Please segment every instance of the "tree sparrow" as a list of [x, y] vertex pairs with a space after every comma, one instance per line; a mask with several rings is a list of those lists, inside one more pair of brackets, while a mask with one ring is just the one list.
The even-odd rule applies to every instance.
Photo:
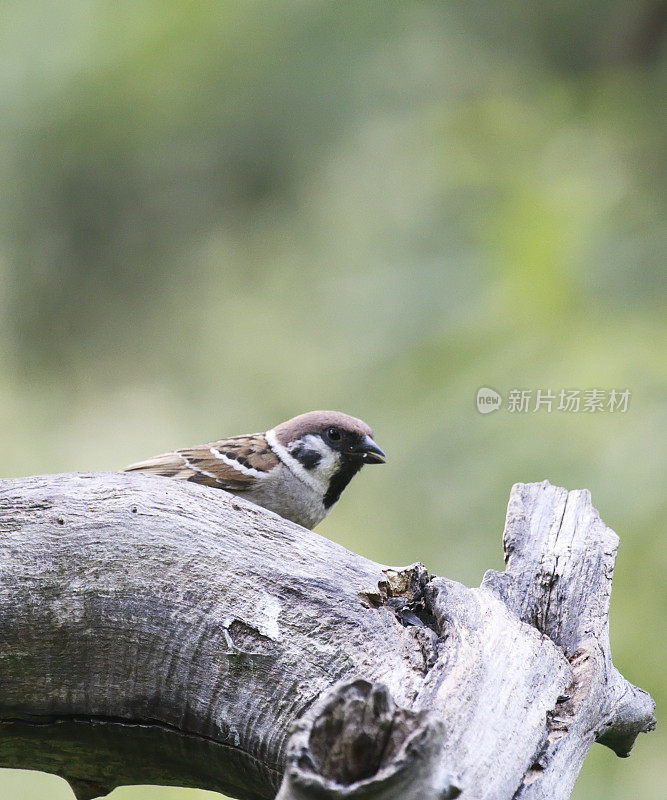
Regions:
[[363, 421], [336, 411], [313, 411], [295, 417], [263, 433], [236, 436], [199, 446], [173, 451], [126, 467], [124, 471], [135, 471], [187, 480], [228, 491], [245, 498], [307, 528], [312, 528], [324, 518], [352, 478], [364, 464], [384, 464], [385, 454], [373, 439], [371, 430]]

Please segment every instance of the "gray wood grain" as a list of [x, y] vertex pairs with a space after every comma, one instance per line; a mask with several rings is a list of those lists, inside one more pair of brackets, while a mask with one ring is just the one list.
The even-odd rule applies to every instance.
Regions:
[[617, 538], [599, 519], [586, 492], [568, 492], [545, 483], [513, 487], [504, 539], [508, 562], [505, 574], [489, 572], [477, 590], [429, 574], [421, 564], [392, 569], [354, 554], [315, 533], [221, 491], [153, 476], [108, 473], [41, 476], [0, 481], [0, 766], [40, 769], [63, 775], [83, 799], [131, 782], [182, 785], [218, 790], [248, 800], [328, 797], [425, 798], [567, 798], [587, 751], [595, 739], [626, 756], [637, 734], [654, 726], [651, 697], [624, 680], [611, 664], [607, 620]]

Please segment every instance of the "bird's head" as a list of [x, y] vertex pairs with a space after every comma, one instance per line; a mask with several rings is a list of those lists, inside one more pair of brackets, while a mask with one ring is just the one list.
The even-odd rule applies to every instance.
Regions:
[[322, 486], [325, 507], [331, 506], [354, 475], [366, 464], [379, 464], [385, 462], [385, 454], [373, 439], [371, 428], [361, 420], [337, 411], [313, 411], [295, 417], [275, 427], [272, 432], [277, 442], [299, 464], [306, 476]]

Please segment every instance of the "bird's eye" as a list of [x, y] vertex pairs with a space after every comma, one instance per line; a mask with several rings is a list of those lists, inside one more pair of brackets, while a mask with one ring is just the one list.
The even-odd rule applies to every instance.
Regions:
[[341, 440], [341, 433], [339, 429], [335, 427], [331, 427], [327, 429], [326, 434], [328, 439], [333, 442], [337, 442]]

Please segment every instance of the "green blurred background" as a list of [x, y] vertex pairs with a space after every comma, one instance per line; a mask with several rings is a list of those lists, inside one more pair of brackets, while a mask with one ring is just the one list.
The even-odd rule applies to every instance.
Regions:
[[[588, 487], [603, 518], [621, 537], [612, 601], [611, 634], [615, 663], [628, 679], [651, 691], [661, 709], [667, 699], [665, 625], [665, 346], [665, 3], [648, 0], [404, 2], [220, 2], [22, 0], [0, 4], [0, 468], [2, 476], [115, 468], [164, 450], [267, 427], [304, 410], [333, 407], [367, 419], [390, 459], [386, 467], [363, 471], [318, 532], [378, 561], [399, 565], [422, 559], [432, 571], [476, 586], [488, 567], [502, 568], [501, 534], [509, 489], [514, 482], [548, 480], [570, 488]], [[654, 798], [664, 791], [666, 738], [661, 730], [641, 738], [628, 762], [595, 744], [574, 790], [576, 800]], [[506, 395], [510, 389], [630, 389], [630, 408], [624, 413], [507, 412], [479, 415], [474, 396], [482, 385]], [[70, 800], [64, 781], [36, 773], [0, 770], [0, 800]], [[220, 796], [193, 790], [135, 787], [115, 790], [113, 800], [199, 800]]]

